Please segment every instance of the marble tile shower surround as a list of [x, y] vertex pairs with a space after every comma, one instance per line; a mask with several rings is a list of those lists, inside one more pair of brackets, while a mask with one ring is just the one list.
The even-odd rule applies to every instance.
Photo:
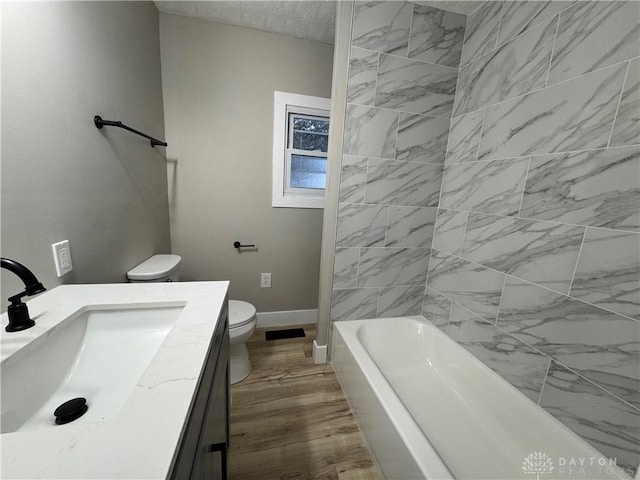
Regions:
[[505, 285], [497, 325], [515, 337], [597, 384], [636, 407], [640, 407], [640, 365], [637, 360], [640, 354], [640, 322], [604, 311], [592, 305], [515, 278], [509, 277]]
[[369, 159], [365, 187], [365, 203], [411, 206], [433, 207], [437, 206], [442, 176], [443, 166], [439, 165], [423, 163], [404, 162], [376, 159]]
[[412, 17], [408, 56], [431, 63], [453, 67], [459, 66], [465, 29], [466, 18], [460, 15], [424, 5], [414, 4]]
[[620, 465], [634, 473], [640, 462], [640, 43], [640, 2], [488, 2], [468, 17], [448, 144], [422, 313], [517, 388], [606, 455], [617, 458]]
[[481, 138], [478, 159], [485, 160], [522, 156], [527, 155], [605, 148], [608, 144], [628, 64], [619, 64], [583, 76], [568, 82], [561, 83], [487, 108]]
[[634, 145], [640, 145], [640, 58], [630, 61], [628, 69], [623, 92], [621, 98], [610, 142], [610, 146]]
[[452, 209], [474, 211], [504, 215], [517, 215], [520, 206], [529, 162], [529, 158], [508, 159], [484, 162], [471, 162], [459, 163], [445, 166], [440, 199], [440, 207]]
[[630, 474], [634, 471], [638, 461], [638, 445], [637, 440], [640, 436], [640, 424], [637, 420], [638, 411], [626, 404], [619, 402], [607, 392], [556, 362], [552, 361], [540, 400], [540, 405], [576, 433], [602, 452], [607, 452], [616, 457], [619, 465], [626, 466]]
[[476, 160], [480, 139], [482, 126], [486, 110], [480, 110], [469, 114], [456, 116], [451, 121], [448, 142], [445, 159], [445, 163], [455, 163]]
[[537, 25], [548, 20], [575, 3], [575, 1], [505, 1], [502, 8], [497, 45], [499, 46]]
[[354, 8], [348, 79], [347, 99], [338, 212], [331, 320], [421, 313], [422, 305], [448, 141], [449, 129], [466, 20], [465, 16], [412, 2], [383, 1], [367, 2], [357, 1]]
[[585, 227], [538, 221], [509, 217], [498, 217], [473, 212], [469, 214], [461, 256], [469, 260], [538, 284], [565, 294], [569, 291], [579, 253], [585, 234]]
[[546, 82], [558, 20], [555, 16], [553, 19], [536, 26], [493, 51], [464, 66], [460, 69], [454, 114], [456, 116], [476, 110], [544, 87]]
[[639, 56], [640, 30], [640, 2], [634, 1], [582, 1], [573, 5], [561, 13], [551, 66], [549, 73], [549, 85], [559, 82]]
[[368, 2], [356, 1], [354, 9], [347, 101], [353, 104], [366, 105], [450, 119], [451, 115], [458, 71], [459, 58], [462, 47], [465, 16], [410, 2], [386, 1]]
[[485, 363], [534, 402], [538, 402], [547, 370], [551, 361], [548, 357], [530, 347], [524, 345], [512, 336], [456, 304], [452, 304], [447, 330], [447, 334]]
[[391, 55], [380, 54], [379, 58], [375, 100], [375, 105], [379, 107], [396, 109], [414, 113], [451, 118], [458, 71], [454, 68], [431, 64], [412, 59], [407, 59]]
[[404, 113], [400, 113], [396, 149], [396, 160], [442, 164], [445, 160], [448, 138], [450, 121], [448, 119]]
[[[508, 1], [485, 2], [467, 17], [458, 64], [449, 63], [459, 46], [446, 42], [460, 37], [444, 14], [410, 2], [357, 2], [354, 11], [332, 304], [331, 321], [422, 313], [528, 397], [631, 472], [640, 464], [640, 60], [636, 9], [640, 2]], [[445, 36], [413, 28], [428, 24]]]
[[579, 261], [576, 267], [570, 294], [575, 297], [614, 312], [622, 314], [640, 321], [640, 235], [632, 233], [610, 230], [604, 230], [588, 228], [585, 235]]
[[570, 153], [546, 155], [532, 157], [529, 167], [520, 213], [522, 217], [566, 223], [640, 232], [640, 211], [637, 206], [640, 195], [640, 147], [622, 147]]

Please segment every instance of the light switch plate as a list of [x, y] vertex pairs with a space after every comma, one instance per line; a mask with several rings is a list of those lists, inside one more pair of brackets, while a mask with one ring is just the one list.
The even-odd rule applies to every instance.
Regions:
[[271, 273], [261, 273], [261, 288], [271, 288]]
[[73, 267], [71, 256], [69, 241], [66, 240], [52, 244], [52, 248], [54, 260], [57, 276], [60, 277], [72, 271]]

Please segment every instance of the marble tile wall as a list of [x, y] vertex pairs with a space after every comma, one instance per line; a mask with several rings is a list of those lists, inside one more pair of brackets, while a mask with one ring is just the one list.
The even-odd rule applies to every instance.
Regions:
[[617, 458], [620, 466], [633, 473], [640, 463], [640, 1], [599, 2], [497, 1], [485, 3], [468, 16], [444, 166], [422, 313], [501, 376], [606, 455]]
[[421, 314], [425, 295], [425, 287], [447, 147], [457, 79], [465, 31], [466, 16], [417, 3], [392, 1], [356, 1], [354, 6], [338, 213], [331, 321]]
[[421, 2], [383, 1], [355, 1], [340, 185], [331, 321], [422, 314], [522, 392], [633, 475], [640, 462], [640, 2], [632, 1], [490, 1], [482, 3], [465, 18]]

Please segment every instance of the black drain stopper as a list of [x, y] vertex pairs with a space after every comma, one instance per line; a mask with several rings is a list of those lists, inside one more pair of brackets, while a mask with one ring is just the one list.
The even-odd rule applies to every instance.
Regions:
[[74, 421], [86, 413], [88, 409], [88, 405], [86, 403], [86, 398], [78, 397], [63, 403], [54, 411], [55, 421], [57, 425], [65, 424]]

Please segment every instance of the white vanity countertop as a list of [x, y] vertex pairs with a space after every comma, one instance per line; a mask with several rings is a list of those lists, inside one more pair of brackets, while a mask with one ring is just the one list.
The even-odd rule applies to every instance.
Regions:
[[173, 283], [145, 283], [59, 286], [27, 302], [31, 316], [37, 325], [22, 332], [8, 333], [3, 330], [8, 321], [6, 313], [2, 315], [0, 339], [2, 361], [44, 334], [86, 305], [104, 306], [153, 302], [179, 302], [186, 303], [176, 322], [121, 410], [113, 417], [100, 422], [75, 423], [34, 431], [1, 434], [2, 478], [129, 479], [160, 479], [168, 476], [189, 411], [216, 324], [227, 294], [229, 282], [177, 282]]

